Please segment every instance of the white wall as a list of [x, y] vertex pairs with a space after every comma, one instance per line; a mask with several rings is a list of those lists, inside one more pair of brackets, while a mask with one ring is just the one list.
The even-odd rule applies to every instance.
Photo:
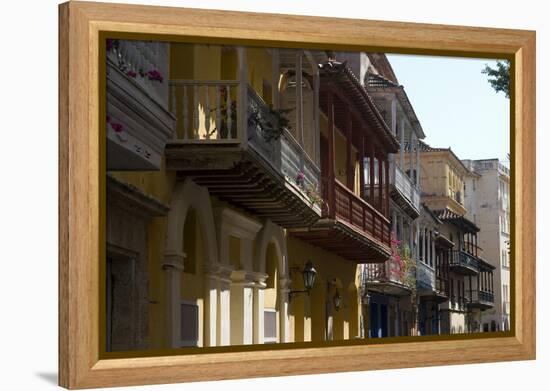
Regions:
[[[0, 287], [4, 315], [0, 326], [4, 364], [9, 366], [0, 379], [1, 389], [54, 389], [57, 367], [57, 71], [57, 1], [30, 0], [23, 2], [7, 2], [3, 9], [3, 22], [0, 26], [4, 38], [0, 66], [2, 77], [2, 127], [3, 147], [0, 155], [4, 185], [0, 193], [2, 222], [2, 259], [4, 278]], [[356, 389], [363, 386], [373, 390], [391, 389], [426, 390], [426, 380], [434, 384], [445, 384], [446, 391], [463, 390], [465, 385], [475, 384], [477, 389], [513, 390], [520, 389], [540, 389], [539, 383], [547, 379], [542, 369], [550, 367], [548, 333], [544, 334], [542, 324], [550, 322], [549, 309], [542, 298], [550, 296], [550, 285], [540, 284], [541, 276], [548, 277], [549, 268], [542, 250], [544, 237], [550, 233], [549, 229], [543, 226], [543, 213], [548, 219], [548, 203], [541, 202], [550, 185], [543, 179], [544, 171], [539, 169], [538, 223], [539, 227], [538, 300], [539, 360], [535, 362], [505, 363], [414, 369], [217, 382], [134, 388], [127, 390], [236, 390], [260, 388], [264, 390], [345, 389]], [[325, 1], [280, 0], [267, 2], [255, 0], [215, 0], [147, 1], [131, 0], [137, 3], [315, 15], [501, 27], [538, 29], [538, 70], [549, 69], [548, 46], [550, 31], [542, 1], [466, 0], [457, 2], [393, 0], [392, 4], [359, 2], [353, 0]], [[538, 167], [550, 167], [550, 154], [544, 152], [543, 146], [549, 147], [548, 119], [549, 92], [548, 76], [538, 72]], [[34, 289], [21, 288], [21, 279], [15, 278], [27, 267], [32, 267], [23, 280]]]

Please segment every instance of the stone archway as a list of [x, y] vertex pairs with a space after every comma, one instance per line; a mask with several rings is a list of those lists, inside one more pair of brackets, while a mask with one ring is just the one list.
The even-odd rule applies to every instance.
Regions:
[[[181, 281], [181, 274], [184, 269], [184, 227], [189, 212], [192, 208], [197, 218], [197, 224], [201, 233], [204, 253], [204, 269], [208, 270], [218, 263], [218, 257], [216, 236], [214, 220], [209, 194], [207, 189], [196, 184], [189, 178], [175, 186], [173, 193], [170, 211], [168, 215], [166, 245], [164, 262], [162, 266], [165, 271], [166, 289], [166, 327], [168, 346], [173, 348], [181, 346], [181, 311], [180, 307]], [[217, 305], [215, 292], [216, 287], [206, 282], [204, 289], [203, 346], [213, 346], [216, 342], [216, 309]]]
[[[278, 339], [279, 342], [289, 342], [288, 298], [289, 286], [290, 281], [288, 277], [288, 257], [285, 237], [282, 228], [268, 220], [264, 224], [262, 228], [258, 233], [256, 242], [254, 266], [254, 270], [261, 275], [265, 275], [268, 270], [268, 258], [276, 258], [277, 262], [276, 267], [277, 281], [275, 281], [277, 299]], [[264, 337], [263, 332], [264, 300], [263, 293], [257, 288], [254, 296], [260, 305], [255, 306], [257, 312], [254, 317], [256, 320], [254, 343], [263, 343]]]

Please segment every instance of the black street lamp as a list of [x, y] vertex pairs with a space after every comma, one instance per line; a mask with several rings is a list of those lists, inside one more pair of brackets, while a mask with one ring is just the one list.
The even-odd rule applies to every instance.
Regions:
[[307, 293], [309, 296], [310, 290], [314, 287], [317, 272], [313, 266], [312, 261], [308, 260], [305, 265], [303, 270], [301, 271], [303, 280], [304, 290], [297, 290], [289, 292], [289, 303], [293, 295], [303, 293]]

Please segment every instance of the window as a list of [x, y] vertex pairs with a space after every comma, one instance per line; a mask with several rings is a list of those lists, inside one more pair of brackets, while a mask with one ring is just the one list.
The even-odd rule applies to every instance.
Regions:
[[198, 306], [195, 302], [187, 301], [181, 301], [181, 347], [197, 347], [199, 338], [199, 329]]
[[276, 309], [264, 309], [264, 343], [277, 343], [277, 332]]

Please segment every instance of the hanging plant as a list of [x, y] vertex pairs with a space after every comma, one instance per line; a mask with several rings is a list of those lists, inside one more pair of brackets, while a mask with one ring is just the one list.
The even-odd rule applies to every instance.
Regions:
[[248, 120], [248, 125], [258, 127], [261, 129], [263, 137], [266, 142], [272, 142], [280, 139], [284, 131], [288, 127], [289, 121], [285, 115], [294, 109], [274, 109], [270, 106], [266, 111], [254, 105], [251, 108]]

